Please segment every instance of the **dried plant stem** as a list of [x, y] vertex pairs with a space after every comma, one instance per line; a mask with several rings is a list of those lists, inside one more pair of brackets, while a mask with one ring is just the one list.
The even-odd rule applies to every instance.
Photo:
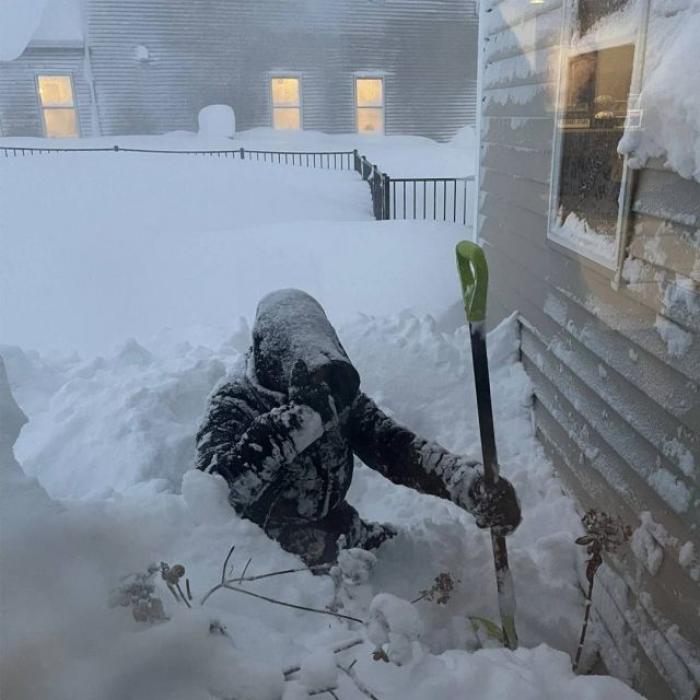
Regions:
[[239, 583], [242, 583], [245, 579], [245, 575], [247, 572], [249, 566], [253, 559], [249, 557], [244, 567], [241, 575], [239, 579], [238, 580]]
[[318, 609], [282, 601], [234, 586], [227, 583], [221, 583], [210, 590], [204, 597], [201, 602], [202, 606], [210, 596], [218, 590], [222, 589], [229, 590], [253, 597], [274, 604], [294, 609], [326, 615], [341, 619], [364, 624], [364, 621], [358, 618], [337, 613], [327, 610]]
[[[332, 653], [337, 654], [364, 643], [364, 639], [360, 638], [354, 638], [344, 642], [340, 643], [334, 647], [333, 646]], [[289, 667], [283, 671], [284, 678], [288, 678], [301, 670], [300, 664], [295, 666]]]
[[175, 584], [177, 590], [182, 600], [188, 608], [192, 607], [188, 599], [183, 592], [179, 583], [179, 582]]
[[586, 605], [583, 624], [576, 654], [573, 666], [573, 671], [577, 672], [582, 653], [587, 632], [587, 629], [590, 617], [590, 613], [592, 605], [592, 593], [594, 582], [594, 578], [592, 577], [589, 582], [589, 586], [586, 598]]
[[224, 584], [226, 581], [226, 572], [229, 561], [235, 549], [235, 545], [232, 545], [224, 561], [222, 569], [221, 583]]

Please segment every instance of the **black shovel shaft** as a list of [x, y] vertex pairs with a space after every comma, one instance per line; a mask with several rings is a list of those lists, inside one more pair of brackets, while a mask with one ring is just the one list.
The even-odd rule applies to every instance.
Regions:
[[490, 385], [488, 360], [483, 322], [469, 323], [474, 376], [476, 391], [478, 419], [482, 450], [482, 455], [484, 470], [484, 480], [487, 487], [493, 486], [497, 482], [499, 475], [495, 438]]

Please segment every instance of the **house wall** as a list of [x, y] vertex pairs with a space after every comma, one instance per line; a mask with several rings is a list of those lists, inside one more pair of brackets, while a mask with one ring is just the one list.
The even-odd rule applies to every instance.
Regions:
[[[546, 240], [562, 16], [561, 0], [533, 4], [515, 0], [491, 1], [486, 12], [481, 135], [478, 231], [491, 267], [490, 323], [518, 309], [522, 320], [522, 360], [534, 383], [536, 424], [539, 436], [582, 509], [595, 507], [620, 516], [636, 530], [634, 546], [604, 566], [594, 597], [596, 624], [610, 672], [633, 681], [650, 699], [692, 698], [700, 679], [699, 561], [688, 556], [691, 541], [697, 558], [699, 517], [697, 484], [700, 449], [700, 185], [652, 164], [640, 173], [635, 184], [626, 263], [619, 290], [612, 289], [610, 272]], [[666, 319], [676, 323], [686, 346], [682, 354], [663, 340], [654, 325]]]
[[[86, 4], [90, 54], [103, 134], [156, 133], [179, 129], [196, 130], [198, 110], [209, 104], [222, 103], [234, 106], [239, 129], [271, 125], [269, 72], [284, 71], [299, 73], [302, 79], [304, 128], [336, 132], [355, 131], [353, 72], [380, 72], [385, 76], [386, 133], [414, 133], [446, 140], [461, 127], [474, 121], [475, 97], [477, 20], [473, 0], [297, 0], [288, 3], [277, 0], [98, 0]], [[146, 46], [151, 60], [140, 62], [133, 58], [136, 46]]]
[[86, 136], [91, 135], [91, 99], [89, 87], [85, 79], [84, 68], [84, 54], [82, 48], [43, 48], [30, 46], [21, 57], [13, 61], [0, 63], [0, 134], [4, 136], [43, 136], [43, 126], [36, 86], [36, 75], [43, 72], [53, 72], [73, 75], [74, 98], [77, 105], [81, 135]]

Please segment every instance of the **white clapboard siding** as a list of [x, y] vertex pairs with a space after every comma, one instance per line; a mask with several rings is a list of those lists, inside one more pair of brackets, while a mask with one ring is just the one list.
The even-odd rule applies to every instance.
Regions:
[[[463, 125], [474, 122], [475, 106], [477, 21], [473, 0], [303, 0], [112, 0], [89, 0], [86, 4], [89, 42], [102, 128], [104, 134], [163, 132], [178, 129], [196, 129], [197, 111], [207, 104], [222, 103], [234, 106], [239, 129], [270, 125], [269, 73], [289, 71], [302, 77], [303, 128], [337, 132], [355, 131], [354, 72], [381, 73], [385, 78], [386, 133], [412, 133], [439, 139], [451, 138]], [[146, 46], [150, 59], [137, 62], [133, 55], [137, 46]]]
[[36, 75], [47, 71], [72, 75], [73, 81], [74, 97], [78, 111], [81, 135], [91, 136], [91, 103], [90, 90], [84, 75], [84, 54], [81, 48], [30, 47], [17, 59], [10, 62], [0, 62], [0, 135], [7, 136], [24, 135], [43, 136], [43, 126], [36, 86]]
[[[649, 512], [661, 529], [653, 536], [664, 557], [658, 571], [650, 571], [634, 553], [610, 561], [595, 597], [597, 622], [609, 670], [631, 681], [652, 699], [691, 698], [698, 683], [700, 638], [697, 615], [700, 590], [690, 568], [679, 561], [680, 548], [690, 540], [698, 552], [700, 432], [700, 185], [651, 164], [637, 176], [622, 286], [615, 292], [605, 271], [547, 242], [547, 231], [562, 2], [547, 0], [541, 4], [505, 0], [489, 3], [485, 18], [486, 39], [481, 126], [479, 232], [491, 269], [490, 323], [518, 309], [522, 320], [522, 357], [535, 386], [537, 431], [569, 489], [584, 508], [596, 507], [621, 516], [636, 529], [640, 524], [640, 513]], [[667, 323], [688, 342], [684, 353], [674, 352], [656, 328]]]

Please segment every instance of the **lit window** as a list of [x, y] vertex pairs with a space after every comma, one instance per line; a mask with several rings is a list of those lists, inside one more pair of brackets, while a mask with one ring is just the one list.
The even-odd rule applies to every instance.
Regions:
[[356, 78], [355, 85], [357, 133], [384, 133], [384, 87], [382, 78]]
[[77, 113], [75, 106], [71, 77], [67, 75], [39, 75], [37, 79], [37, 86], [45, 133], [47, 137], [58, 138], [67, 138], [79, 136]]
[[276, 77], [271, 79], [271, 89], [273, 116], [273, 128], [278, 129], [301, 129], [301, 87], [299, 78], [289, 77]]

